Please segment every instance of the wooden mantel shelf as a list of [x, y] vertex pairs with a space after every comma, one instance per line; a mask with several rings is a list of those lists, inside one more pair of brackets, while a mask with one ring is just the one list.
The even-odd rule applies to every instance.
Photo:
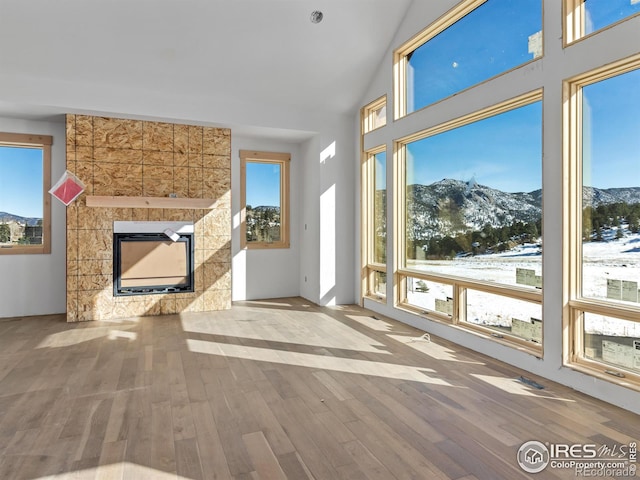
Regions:
[[215, 200], [206, 198], [183, 198], [161, 197], [118, 196], [86, 196], [86, 207], [128, 208], [151, 208], [174, 209], [213, 209], [215, 205]]

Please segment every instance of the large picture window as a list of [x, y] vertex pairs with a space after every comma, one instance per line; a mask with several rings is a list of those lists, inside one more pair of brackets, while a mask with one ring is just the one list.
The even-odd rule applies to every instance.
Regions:
[[242, 248], [289, 248], [289, 172], [290, 154], [286, 153], [263, 152], [240, 150], [241, 164], [241, 242]]
[[47, 136], [5, 133], [0, 133], [0, 254], [10, 254], [51, 253], [50, 224], [50, 198], [49, 194], [51, 171], [51, 151], [52, 137]]
[[395, 118], [401, 117], [542, 56], [542, 0], [471, 0], [462, 2], [453, 10], [395, 51], [396, 72], [395, 76], [396, 88]]
[[526, 344], [535, 350], [542, 343], [541, 293], [542, 276], [542, 91], [535, 91], [401, 140], [395, 146], [400, 164], [396, 187], [402, 196], [398, 204], [398, 231], [403, 249], [400, 258], [400, 303], [418, 312], [431, 314], [453, 322]]
[[640, 382], [640, 135], [640, 94], [636, 86], [640, 83], [640, 56], [600, 70], [586, 74], [567, 82], [568, 97], [567, 112], [570, 128], [569, 171], [571, 175], [571, 195], [567, 201], [575, 206], [570, 222], [577, 227], [568, 233], [572, 243], [567, 248], [570, 258], [569, 282], [572, 312], [570, 317], [574, 354], [569, 360], [575, 364], [617, 376], [633, 376]]
[[[405, 206], [405, 268], [532, 288], [541, 288], [542, 144], [542, 106], [540, 101], [536, 101], [458, 127], [404, 143], [402, 147], [405, 151], [405, 169], [403, 189], [406, 193]], [[539, 100], [539, 92], [521, 101]]]

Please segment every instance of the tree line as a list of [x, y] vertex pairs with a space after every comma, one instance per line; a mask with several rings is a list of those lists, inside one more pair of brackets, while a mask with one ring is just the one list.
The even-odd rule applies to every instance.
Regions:
[[582, 236], [584, 241], [603, 241], [603, 231], [614, 227], [618, 227], [616, 231], [616, 238], [622, 238], [623, 234], [622, 225], [627, 224], [629, 232], [636, 233], [640, 232], [640, 203], [631, 204], [624, 202], [618, 202], [614, 203], [600, 205], [596, 207], [588, 206], [583, 209], [582, 216]]
[[426, 240], [412, 240], [407, 237], [407, 258], [415, 260], [417, 250], [421, 249], [425, 253], [425, 257], [433, 259], [451, 258], [462, 255], [472, 255], [507, 251], [520, 244], [537, 242], [540, 238], [541, 227], [541, 219], [534, 222], [524, 222], [518, 221], [506, 226], [494, 227], [487, 223], [481, 230], [470, 230], [454, 235], [436, 236]]

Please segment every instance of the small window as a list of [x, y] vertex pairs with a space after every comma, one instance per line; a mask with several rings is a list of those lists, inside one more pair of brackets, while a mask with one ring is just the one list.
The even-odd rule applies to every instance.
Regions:
[[241, 164], [241, 240], [242, 248], [289, 248], [289, 174], [290, 154], [286, 153], [263, 152], [240, 150]]
[[363, 124], [362, 129], [363, 133], [367, 133], [371, 131], [386, 125], [386, 96], [384, 96], [369, 104], [363, 108], [362, 115]]
[[636, 0], [588, 0], [566, 0], [566, 32], [567, 44], [591, 34], [640, 13], [640, 1]]
[[0, 254], [43, 254], [51, 252], [50, 225], [50, 197], [48, 193], [50, 186], [50, 170], [52, 137], [35, 135], [0, 133]]
[[468, 0], [462, 2], [454, 9], [395, 51], [395, 83], [396, 87], [395, 118], [399, 118], [542, 56], [542, 0]]
[[542, 311], [542, 306], [540, 302], [533, 302], [472, 289], [468, 288], [465, 292], [464, 313], [463, 319], [467, 326], [490, 330], [494, 337], [527, 342], [532, 342], [532, 346], [541, 345], [543, 332]]
[[401, 302], [415, 308], [419, 312], [423, 312], [427, 311], [445, 316], [445, 321], [451, 321], [454, 314], [454, 290], [453, 285], [427, 280], [419, 276], [409, 275], [404, 278], [404, 297]]

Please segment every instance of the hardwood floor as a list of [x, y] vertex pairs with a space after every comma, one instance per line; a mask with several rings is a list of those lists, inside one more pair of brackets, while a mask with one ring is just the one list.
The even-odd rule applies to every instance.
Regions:
[[[524, 441], [618, 445], [640, 440], [640, 417], [439, 339], [421, 340], [422, 332], [354, 306], [324, 309], [297, 298], [235, 304], [231, 311], [140, 318], [113, 322], [67, 323], [59, 316], [0, 319], [0, 479], [253, 479], [384, 479], [531, 479], [517, 464], [517, 451]], [[575, 478], [575, 471], [548, 468], [534, 477], [541, 479]], [[538, 390], [518, 380], [521, 375], [546, 387]]]

